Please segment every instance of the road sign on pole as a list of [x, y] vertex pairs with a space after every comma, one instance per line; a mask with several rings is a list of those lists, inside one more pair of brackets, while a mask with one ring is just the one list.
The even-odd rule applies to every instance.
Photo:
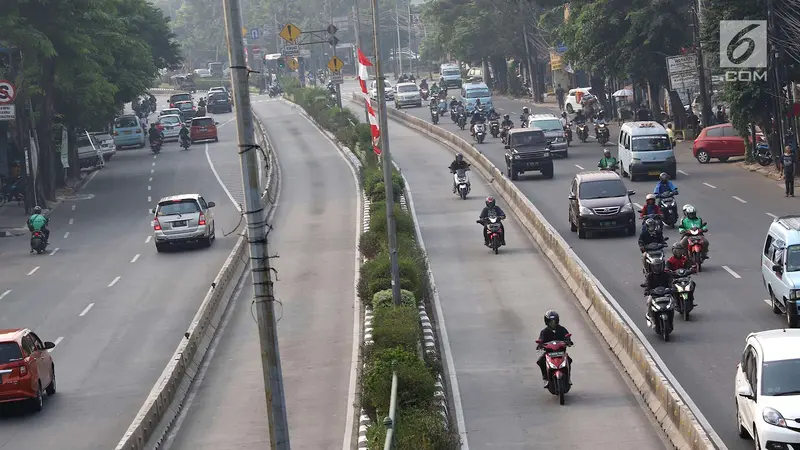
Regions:
[[334, 35], [338, 30], [338, 28], [334, 25], [332, 24], [328, 26], [326, 30], [330, 35]]
[[330, 75], [330, 79], [332, 83], [337, 84], [343, 84], [343, 74], [340, 72], [335, 72]]
[[17, 93], [16, 88], [14, 84], [7, 80], [0, 80], [0, 105], [7, 104], [12, 104], [16, 97]]
[[302, 31], [294, 25], [288, 22], [283, 28], [279, 34], [280, 37], [286, 41], [294, 43], [298, 37], [302, 34]]
[[330, 71], [334, 73], [338, 73], [343, 67], [345, 63], [336, 56], [333, 56], [329, 61], [327, 65]]
[[297, 44], [288, 44], [284, 46], [283, 51], [283, 55], [285, 56], [289, 56], [293, 57], [299, 55], [299, 45]]
[[298, 60], [294, 58], [293, 58], [291, 59], [290, 59], [288, 64], [290, 69], [293, 70], [297, 70], [299, 66]]
[[250, 33], [252, 39], [254, 40], [258, 40], [260, 36], [260, 32], [259, 29], [255, 28], [257, 29], [252, 29]]
[[0, 105], [0, 122], [5, 121], [15, 120], [16, 116], [15, 111], [15, 105]]

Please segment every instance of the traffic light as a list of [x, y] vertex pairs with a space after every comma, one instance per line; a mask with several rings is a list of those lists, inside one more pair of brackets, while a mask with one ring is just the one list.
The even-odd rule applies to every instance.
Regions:
[[286, 59], [285, 57], [283, 58], [278, 59], [278, 67], [282, 69], [284, 69], [286, 65]]

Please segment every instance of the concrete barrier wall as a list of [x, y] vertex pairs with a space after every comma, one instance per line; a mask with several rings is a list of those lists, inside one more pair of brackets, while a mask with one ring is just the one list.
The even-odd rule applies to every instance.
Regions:
[[[196, 373], [198, 360], [202, 360], [217, 328], [214, 324], [235, 293], [234, 287], [243, 276], [249, 259], [246, 239], [243, 235], [238, 240], [207, 293], [178, 347], [150, 393], [136, 417], [116, 447], [116, 450], [143, 450], [155, 435], [157, 430], [164, 433], [178, 415], [189, 386]], [[272, 150], [261, 123], [254, 115], [256, 122], [256, 137], [269, 159], [265, 183], [266, 188], [262, 198], [267, 198], [268, 211], [274, 207], [274, 192], [279, 184], [279, 174]]]
[[[564, 279], [627, 372], [672, 443], [677, 449], [710, 450], [715, 448], [709, 433], [704, 428], [659, 367], [640, 336], [627, 320], [627, 316], [610, 297], [568, 244], [521, 191], [475, 147], [458, 136], [437, 126], [391, 108], [387, 108], [388, 117], [414, 129], [446, 145], [455, 151], [463, 153], [475, 169], [492, 184]], [[353, 93], [352, 102], [363, 105], [363, 96]]]

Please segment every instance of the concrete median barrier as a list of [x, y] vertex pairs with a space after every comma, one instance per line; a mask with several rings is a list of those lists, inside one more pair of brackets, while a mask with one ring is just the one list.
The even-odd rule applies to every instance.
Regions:
[[[710, 426], [700, 421], [690, 405], [691, 403], [638, 329], [619, 305], [592, 274], [569, 245], [522, 192], [474, 146], [460, 137], [435, 125], [388, 107], [388, 117], [420, 132], [448, 146], [454, 151], [463, 153], [477, 171], [492, 184], [548, 258], [565, 281], [617, 357], [673, 445], [678, 449], [707, 450], [716, 449]], [[352, 102], [363, 105], [363, 96], [353, 93]]]
[[[236, 292], [236, 287], [245, 274], [249, 258], [246, 237], [242, 236], [237, 241], [232, 251], [213, 282], [175, 352], [150, 393], [136, 417], [118, 444], [115, 450], [141, 450], [147, 448], [157, 448], [181, 410], [186, 395], [199, 367], [213, 339], [222, 314]], [[276, 201], [273, 191], [279, 187], [279, 171], [268, 139], [260, 122], [255, 116], [257, 140], [269, 160], [264, 182], [265, 190], [261, 197], [266, 200], [267, 213], [273, 209]]]

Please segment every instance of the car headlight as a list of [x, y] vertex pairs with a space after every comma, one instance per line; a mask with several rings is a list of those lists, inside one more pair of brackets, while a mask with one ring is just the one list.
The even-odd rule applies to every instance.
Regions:
[[796, 289], [794, 289], [790, 291], [790, 299], [792, 300], [796, 300], [800, 299], [800, 290]]
[[776, 410], [769, 407], [767, 407], [762, 410], [762, 417], [765, 422], [771, 425], [782, 427], [786, 427], [786, 422], [782, 415]]
[[557, 137], [552, 141], [555, 143], [563, 143], [565, 142], [565, 138], [563, 137]]
[[591, 215], [593, 214], [592, 210], [586, 207], [582, 206], [580, 206], [579, 209], [579, 213], [583, 215]]
[[641, 159], [637, 158], [633, 158], [631, 161], [631, 164], [639, 164], [641, 163]]
[[623, 206], [620, 211], [620, 212], [625, 213], [633, 211], [632, 204], [628, 203], [624, 205]]
[[666, 159], [667, 162], [675, 162], [676, 160], [677, 159], [673, 156], [668, 156]]
[[521, 158], [520, 157], [518, 154], [514, 154], [513, 157], [513, 159], [517, 160]]
[[544, 152], [542, 156], [546, 158], [549, 157], [550, 157], [550, 152]]

